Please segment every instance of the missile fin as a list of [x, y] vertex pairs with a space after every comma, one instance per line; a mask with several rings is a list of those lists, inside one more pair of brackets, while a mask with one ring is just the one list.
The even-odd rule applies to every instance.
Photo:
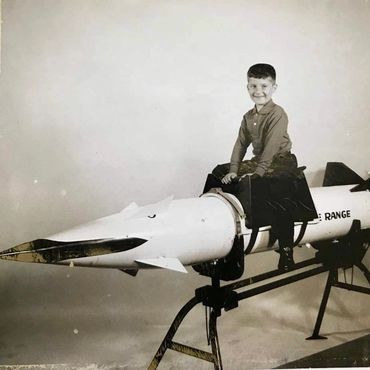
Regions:
[[143, 207], [139, 207], [137, 212], [134, 212], [131, 216], [131, 218], [138, 218], [145, 217], [154, 218], [157, 216], [155, 215], [166, 213], [173, 199], [173, 196], [170, 196], [159, 202], [152, 204], [147, 205]]
[[349, 190], [352, 192], [356, 192], [370, 190], [370, 178], [365, 181], [364, 181], [358, 185]]
[[121, 211], [121, 214], [123, 214], [131, 212], [139, 209], [139, 206], [135, 203], [137, 202], [133, 202], [131, 203]]
[[184, 273], [187, 273], [187, 271], [181, 262], [176, 258], [170, 258], [158, 257], [160, 258], [146, 259], [142, 259], [136, 260], [134, 261], [140, 264], [144, 264], [172, 270]]
[[138, 271], [138, 269], [119, 269], [119, 270], [128, 274], [131, 276], [135, 277], [137, 275]]
[[341, 162], [328, 162], [326, 167], [323, 184], [324, 187], [331, 186], [361, 184], [365, 181], [358, 174]]

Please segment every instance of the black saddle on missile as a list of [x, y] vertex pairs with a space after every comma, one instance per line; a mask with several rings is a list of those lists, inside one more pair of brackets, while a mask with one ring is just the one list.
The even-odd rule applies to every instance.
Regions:
[[212, 188], [220, 188], [225, 192], [233, 194], [240, 201], [247, 216], [247, 226], [250, 228], [265, 226], [274, 224], [277, 218], [283, 214], [288, 216], [296, 222], [306, 222], [314, 219], [318, 217], [302, 167], [297, 170], [297, 176], [265, 177], [250, 180], [248, 176], [241, 178], [230, 184], [223, 184], [220, 179], [213, 174], [209, 174], [206, 181], [203, 192], [207, 192]]
[[[272, 246], [276, 240], [279, 240], [279, 247], [293, 246], [299, 243], [304, 233], [308, 221], [318, 217], [302, 168], [296, 171], [296, 176], [260, 177], [252, 180], [249, 176], [245, 176], [230, 184], [223, 184], [220, 179], [213, 173], [208, 175], [204, 188], [203, 194], [214, 188], [221, 188], [223, 192], [233, 194], [240, 202], [246, 215], [246, 226], [253, 230], [248, 245], [244, 246], [243, 239], [236, 236], [231, 253], [223, 259], [214, 264], [206, 262], [193, 267], [195, 271], [206, 276], [217, 276], [223, 280], [233, 280], [240, 277], [244, 270], [244, 254], [251, 252], [260, 226], [271, 226], [270, 240], [269, 244]], [[298, 239], [294, 241], [294, 221], [303, 223]]]

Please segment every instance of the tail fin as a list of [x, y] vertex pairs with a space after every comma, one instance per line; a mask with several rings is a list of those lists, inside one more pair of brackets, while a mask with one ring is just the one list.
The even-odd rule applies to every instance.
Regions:
[[341, 162], [328, 162], [326, 167], [323, 184], [324, 187], [329, 186], [360, 184], [364, 182], [363, 178], [356, 173], [344, 164]]

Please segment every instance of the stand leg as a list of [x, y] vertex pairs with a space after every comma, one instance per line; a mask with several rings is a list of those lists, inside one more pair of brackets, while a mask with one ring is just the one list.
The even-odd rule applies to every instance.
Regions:
[[164, 355], [167, 349], [171, 347], [173, 338], [177, 331], [181, 323], [185, 317], [193, 307], [197, 305], [199, 302], [198, 298], [194, 297], [185, 305], [184, 305], [175, 318], [169, 329], [158, 350], [148, 368], [148, 370], [155, 370], [158, 366]]
[[214, 356], [214, 369], [217, 370], [221, 370], [223, 369], [222, 364], [221, 355], [218, 337], [217, 330], [217, 314], [212, 308], [209, 320], [210, 339], [212, 350], [212, 352]]
[[334, 283], [337, 279], [337, 273], [338, 275], [337, 269], [330, 269], [329, 273], [322, 300], [317, 318], [313, 333], [311, 337], [305, 338], [308, 340], [327, 339], [327, 337], [321, 336], [319, 334], [323, 318], [328, 300], [331, 289]]
[[355, 265], [363, 272], [365, 277], [369, 283], [370, 285], [370, 272], [366, 266], [361, 262]]

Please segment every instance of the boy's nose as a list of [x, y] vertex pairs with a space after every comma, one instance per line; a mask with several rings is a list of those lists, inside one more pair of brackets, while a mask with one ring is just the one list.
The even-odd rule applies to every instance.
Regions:
[[256, 85], [255, 92], [260, 93], [262, 93], [263, 90], [261, 86], [257, 86]]

